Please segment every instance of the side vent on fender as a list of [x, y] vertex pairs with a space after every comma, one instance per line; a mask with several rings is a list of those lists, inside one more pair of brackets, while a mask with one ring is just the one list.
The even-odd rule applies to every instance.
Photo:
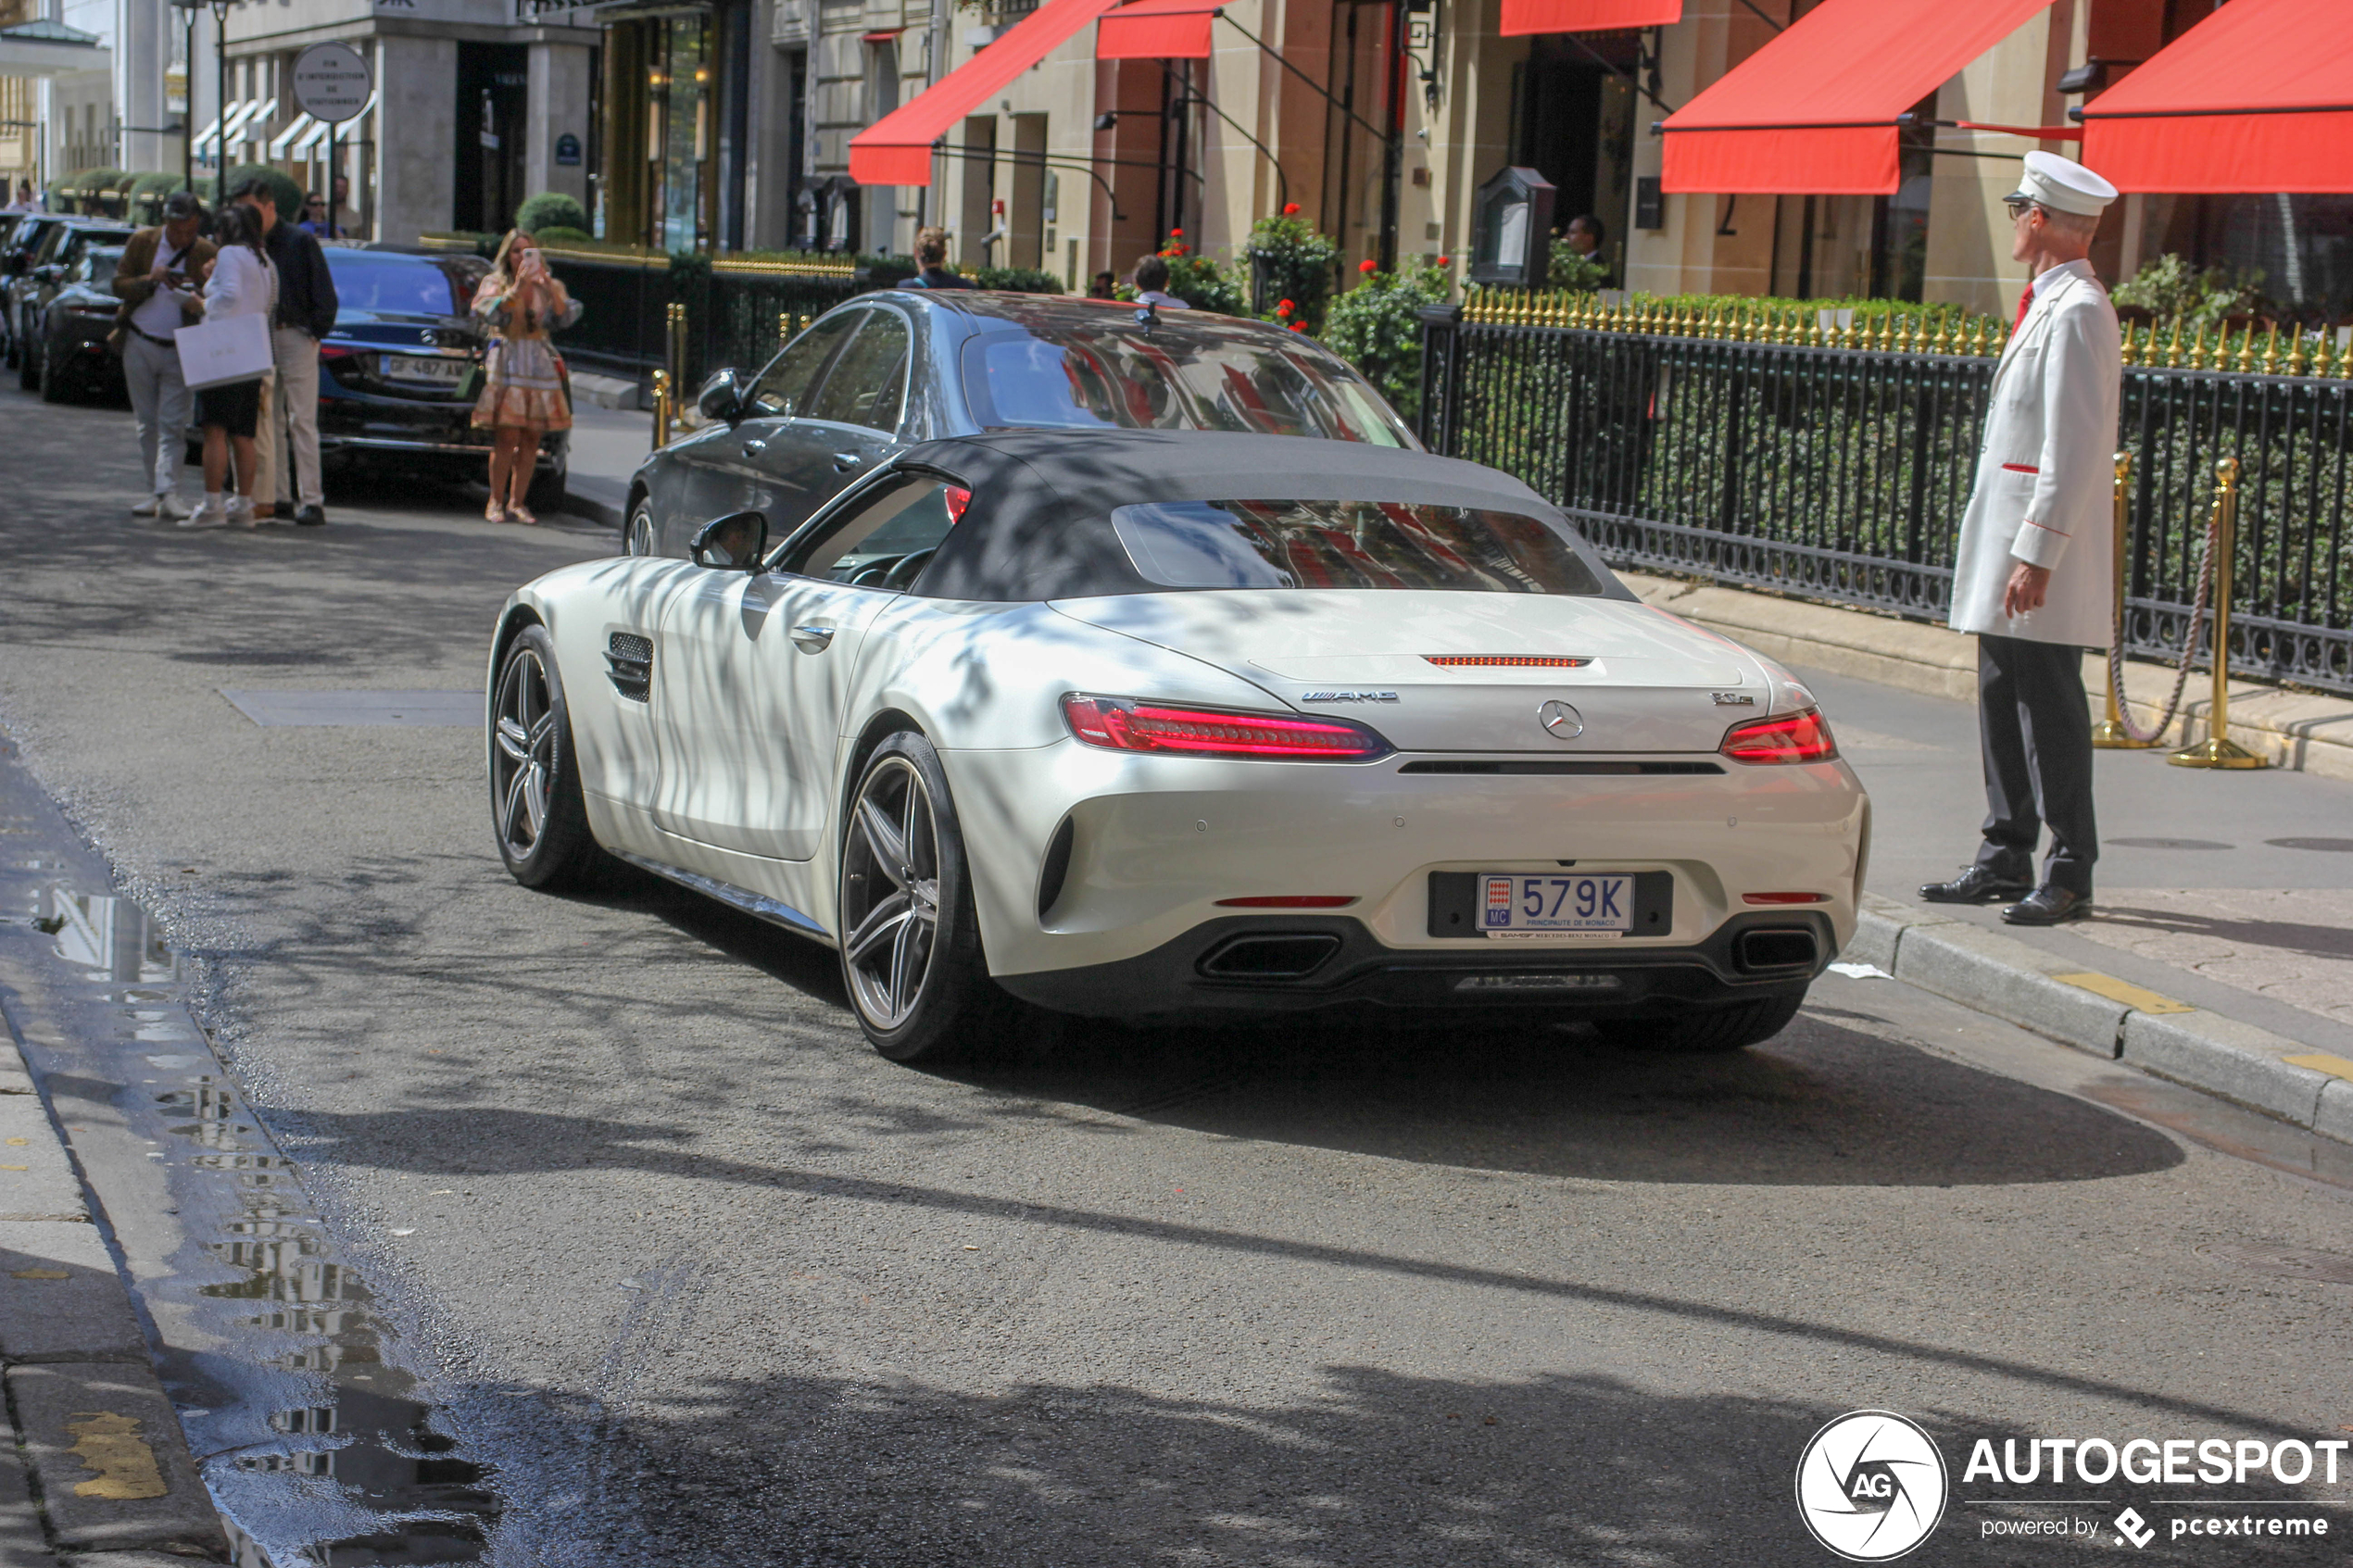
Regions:
[[615, 690], [625, 698], [642, 703], [649, 701], [654, 644], [648, 638], [635, 633], [614, 633], [610, 636], [607, 656], [609, 677]]

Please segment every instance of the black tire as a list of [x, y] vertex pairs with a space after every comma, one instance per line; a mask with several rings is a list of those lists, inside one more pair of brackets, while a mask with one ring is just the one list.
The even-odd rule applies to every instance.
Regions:
[[38, 392], [42, 401], [51, 404], [61, 404], [69, 401], [69, 390], [55, 364], [54, 356], [44, 353], [42, 357], [36, 374]]
[[20, 388], [30, 391], [36, 390], [41, 384], [42, 357], [35, 355], [36, 340], [27, 339], [19, 352], [19, 380]]
[[908, 730], [887, 737], [865, 760], [849, 800], [838, 868], [843, 982], [862, 1032], [878, 1054], [898, 1062], [935, 1062], [967, 1058], [993, 1044], [1011, 1002], [988, 976], [962, 832], [937, 753], [924, 735]]
[[632, 508], [623, 532], [622, 554], [633, 556], [651, 556], [659, 553], [659, 535], [651, 515], [649, 498], [641, 497]]
[[1803, 992], [1686, 1013], [1669, 1019], [1620, 1019], [1597, 1022], [1596, 1032], [1605, 1042], [1626, 1048], [1682, 1054], [1728, 1053], [1772, 1039], [1794, 1019], [1805, 999]]
[[605, 860], [589, 829], [563, 690], [551, 638], [540, 625], [524, 628], [510, 644], [490, 693], [487, 736], [494, 835], [508, 871], [522, 885], [544, 889], [579, 887], [593, 883]]
[[536, 470], [526, 493], [525, 505], [534, 514], [560, 512], [563, 509], [567, 497], [568, 464], [560, 464], [551, 470]]

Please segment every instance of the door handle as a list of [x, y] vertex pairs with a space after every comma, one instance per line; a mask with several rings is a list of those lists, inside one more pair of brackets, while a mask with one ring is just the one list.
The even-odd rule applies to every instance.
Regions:
[[847, 470], [858, 468], [863, 463], [862, 454], [852, 451], [835, 453], [833, 459], [837, 470]]
[[802, 651], [814, 654], [825, 651], [834, 636], [836, 629], [828, 626], [804, 625], [792, 628], [789, 636]]
[[747, 438], [741, 445], [741, 451], [748, 456], [757, 455], [764, 451], [768, 445], [766, 440], [759, 438]]

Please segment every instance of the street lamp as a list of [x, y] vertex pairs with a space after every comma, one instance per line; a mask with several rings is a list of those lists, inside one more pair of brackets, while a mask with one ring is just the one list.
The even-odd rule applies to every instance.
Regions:
[[[227, 96], [225, 21], [230, 10], [240, 0], [170, 0], [173, 6], [186, 10], [189, 39], [190, 109], [183, 122], [193, 126], [193, 43], [196, 11], [209, 8], [215, 21], [216, 66], [216, 205], [225, 193]], [[183, 178], [194, 190], [194, 134], [190, 135], [183, 153]]]

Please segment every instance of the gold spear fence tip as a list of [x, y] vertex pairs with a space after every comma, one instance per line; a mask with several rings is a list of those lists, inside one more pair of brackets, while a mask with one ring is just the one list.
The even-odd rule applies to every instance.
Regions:
[[2278, 352], [2279, 326], [2275, 320], [2269, 323], [2264, 350], [2260, 362], [2263, 373], [2267, 375], [2277, 375], [2280, 358]]

